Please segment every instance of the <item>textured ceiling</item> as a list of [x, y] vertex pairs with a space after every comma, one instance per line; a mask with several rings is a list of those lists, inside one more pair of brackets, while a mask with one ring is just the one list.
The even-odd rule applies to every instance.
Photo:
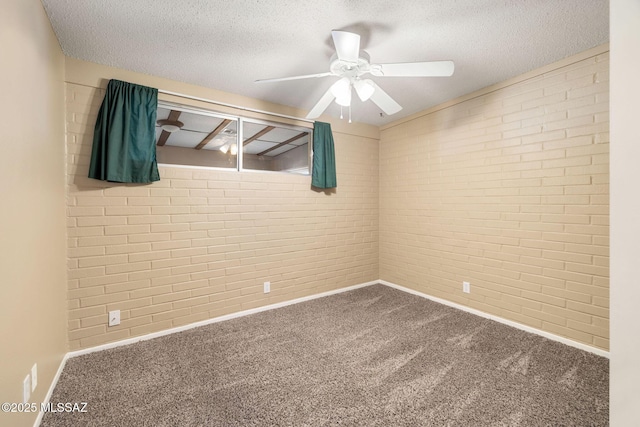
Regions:
[[[340, 29], [359, 33], [362, 38], [361, 47], [369, 53], [373, 63], [454, 60], [456, 67], [453, 77], [408, 78], [398, 77], [372, 78], [404, 108], [393, 116], [381, 117], [379, 109], [369, 101], [362, 103], [354, 96], [352, 114], [354, 121], [381, 125], [459, 96], [523, 73], [609, 41], [609, 0], [404, 0], [333, 0], [317, 1], [295, 0], [134, 0], [42, 0], [64, 53], [70, 57], [181, 81], [309, 110], [337, 78], [331, 77], [255, 85], [253, 80], [329, 71], [329, 57], [334, 53], [330, 30]], [[333, 102], [325, 114], [339, 117], [340, 107]]]

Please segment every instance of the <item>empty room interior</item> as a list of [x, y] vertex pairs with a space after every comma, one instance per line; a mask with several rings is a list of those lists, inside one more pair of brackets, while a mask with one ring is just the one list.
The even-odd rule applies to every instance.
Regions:
[[[1, 234], [1, 426], [131, 425], [217, 425], [634, 426], [640, 418], [639, 316], [640, 286], [635, 275], [640, 257], [640, 195], [638, 188], [640, 85], [640, 4], [634, 0], [400, 2], [225, 2], [6, 0], [0, 13], [3, 140]], [[112, 148], [124, 141], [135, 140], [135, 148]], [[127, 118], [111, 130], [116, 115]]]

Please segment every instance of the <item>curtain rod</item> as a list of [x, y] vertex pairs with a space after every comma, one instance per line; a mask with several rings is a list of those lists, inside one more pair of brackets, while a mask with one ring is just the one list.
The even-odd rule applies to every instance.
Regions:
[[158, 89], [159, 93], [185, 98], [193, 100], [205, 102], [217, 105], [236, 109], [240, 110], [263, 114], [273, 116], [300, 121], [311, 123], [315, 123], [316, 121], [303, 118], [260, 110], [217, 101], [185, 94]]

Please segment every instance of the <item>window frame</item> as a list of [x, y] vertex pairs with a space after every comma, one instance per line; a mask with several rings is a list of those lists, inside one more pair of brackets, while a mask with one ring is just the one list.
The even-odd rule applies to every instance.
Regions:
[[[313, 127], [294, 125], [273, 120], [269, 120], [221, 112], [214, 109], [210, 109], [182, 104], [170, 101], [158, 100], [158, 108], [169, 109], [193, 114], [197, 114], [212, 117], [232, 120], [236, 122], [237, 131], [236, 136], [237, 151], [236, 158], [236, 167], [205, 166], [184, 164], [166, 163], [158, 162], [158, 166], [169, 167], [194, 168], [221, 171], [252, 172], [263, 173], [281, 173], [285, 174], [311, 177], [313, 153]], [[262, 125], [271, 126], [308, 133], [307, 152], [307, 168], [301, 167], [286, 170], [275, 170], [249, 169], [244, 167], [244, 122]], [[157, 145], [157, 139], [153, 142]], [[306, 168], [306, 173], [302, 172]]]

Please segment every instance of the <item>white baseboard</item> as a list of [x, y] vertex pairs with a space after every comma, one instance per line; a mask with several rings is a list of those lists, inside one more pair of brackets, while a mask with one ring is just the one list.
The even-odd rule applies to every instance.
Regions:
[[[67, 353], [61, 361], [56, 373], [42, 402], [46, 404], [50, 401], [53, 392], [57, 384], [65, 366], [67, 361], [70, 358], [69, 353]], [[39, 427], [42, 421], [43, 417], [45, 413], [43, 411], [39, 411], [38, 415], [34, 423], [34, 427]]]
[[[50, 386], [43, 403], [48, 403], [57, 384], [68, 359], [86, 354], [127, 345], [183, 331], [202, 326], [249, 315], [278, 308], [349, 291], [379, 283], [379, 280], [373, 281], [325, 292], [265, 306], [238, 312], [182, 326], [140, 336], [75, 351], [69, 352], [64, 356]], [[39, 427], [45, 412], [40, 412], [34, 423], [34, 427]]]
[[210, 324], [228, 320], [270, 310], [345, 292], [376, 284], [381, 284], [449, 306], [481, 317], [490, 319], [527, 332], [533, 333], [558, 342], [608, 358], [610, 352], [554, 334], [478, 310], [408, 288], [383, 280], [376, 280], [339, 289], [256, 308], [242, 311], [182, 326], [101, 345], [71, 352], [66, 355], [65, 359], [95, 352], [118, 347], [175, 333]]
[[[114, 342], [67, 353], [62, 360], [43, 403], [49, 402], [50, 398], [68, 359], [74, 357], [95, 352], [127, 345], [183, 331], [202, 326], [279, 308], [357, 289], [377, 284], [381, 284], [405, 292], [485, 318], [490, 319], [515, 328], [538, 335], [603, 357], [610, 358], [609, 352], [541, 330], [512, 321], [452, 302], [417, 291], [383, 280], [373, 281], [321, 293], [292, 300], [238, 312], [186, 325]], [[33, 426], [38, 427], [45, 413], [40, 412]]]
[[598, 348], [563, 337], [535, 328], [480, 311], [469, 307], [436, 297], [383, 280], [377, 281], [383, 285], [425, 298], [438, 303], [445, 305], [485, 318], [490, 319], [509, 326], [528, 332], [539, 335], [552, 340], [604, 357], [609, 358], [610, 356], [609, 352]]
[[69, 357], [74, 357], [95, 352], [118, 347], [183, 331], [198, 327], [220, 322], [257, 313], [275, 309], [315, 299], [345, 292], [364, 287], [380, 283], [379, 280], [373, 281], [321, 293], [260, 307], [242, 311], [178, 327], [168, 329], [131, 338], [70, 352], [66, 355]]

